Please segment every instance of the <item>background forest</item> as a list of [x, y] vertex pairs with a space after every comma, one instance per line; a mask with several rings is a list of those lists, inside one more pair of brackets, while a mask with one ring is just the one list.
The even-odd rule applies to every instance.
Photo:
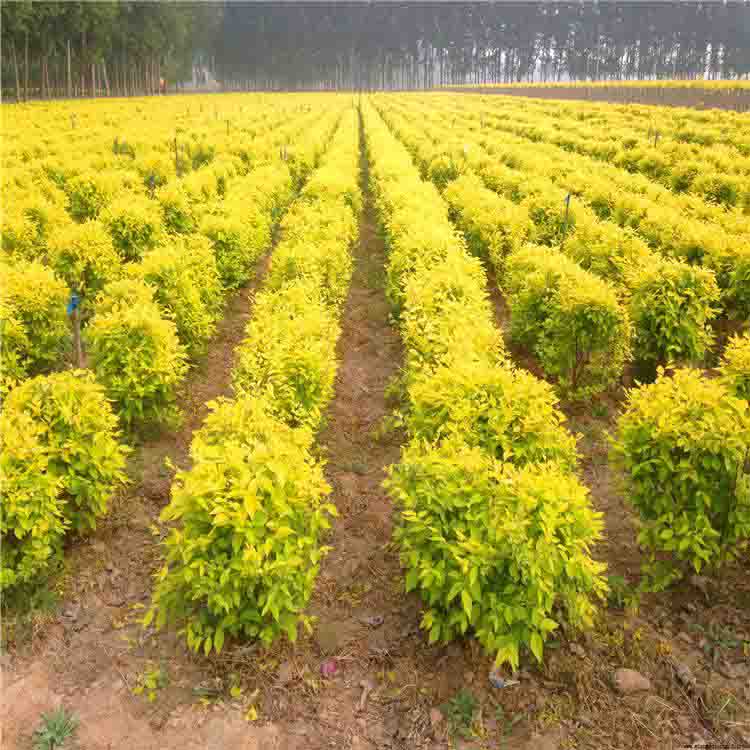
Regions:
[[223, 89], [232, 90], [256, 89], [427, 88], [447, 84], [576, 79], [719, 78], [745, 77], [750, 71], [750, 7], [744, 2], [405, 3], [245, 3], [23, 2], [2, 4], [2, 85], [5, 96], [33, 97], [148, 94], [158, 92], [162, 77], [171, 91], [193, 81], [195, 64], [200, 60]]

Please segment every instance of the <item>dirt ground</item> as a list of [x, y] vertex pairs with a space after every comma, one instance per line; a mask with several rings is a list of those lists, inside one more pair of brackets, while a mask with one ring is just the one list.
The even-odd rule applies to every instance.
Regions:
[[601, 102], [642, 104], [709, 109], [713, 108], [746, 112], [750, 109], [750, 91], [744, 90], [705, 89], [636, 87], [624, 86], [593, 87], [521, 86], [516, 85], [511, 87], [495, 86], [459, 87], [446, 89], [454, 92], [491, 94], [562, 100], [580, 100]]
[[[401, 434], [384, 430], [384, 419], [396, 405], [386, 397], [402, 361], [399, 338], [391, 322], [383, 288], [385, 253], [368, 193], [350, 293], [343, 314], [336, 391], [319, 444], [328, 462], [326, 473], [340, 514], [327, 541], [334, 549], [324, 561], [309, 611], [319, 618], [312, 636], [265, 650], [254, 644], [226, 644], [221, 656], [190, 655], [174, 630], [144, 629], [138, 622], [150, 600], [151, 575], [160, 564], [158, 514], [167, 502], [172, 473], [163, 460], [185, 467], [191, 435], [205, 416], [205, 401], [228, 392], [234, 352], [251, 314], [255, 283], [232, 299], [206, 359], [193, 371], [186, 388], [183, 429], [142, 444], [132, 465], [133, 483], [94, 535], [71, 546], [58, 584], [59, 600], [28, 615], [5, 612], [1, 748], [28, 750], [42, 713], [60, 704], [77, 715], [80, 723], [75, 739], [63, 747], [98, 750], [128, 747], [137, 750], [324, 750], [444, 750], [451, 748], [511, 748], [528, 750], [698, 747], [707, 742], [730, 741], [750, 748], [747, 702], [750, 698], [750, 583], [740, 565], [715, 578], [699, 578], [644, 601], [637, 614], [625, 611], [628, 586], [637, 582], [640, 561], [631, 514], [608, 463], [606, 433], [612, 428], [622, 394], [608, 394], [592, 405], [563, 404], [571, 429], [581, 435], [582, 474], [597, 509], [604, 513], [607, 536], [594, 553], [610, 565], [613, 592], [594, 631], [582, 636], [563, 635], [549, 646], [543, 668], [525, 660], [513, 685], [497, 690], [488, 679], [492, 661], [470, 640], [431, 647], [419, 630], [420, 604], [416, 596], [405, 596], [397, 554], [390, 541], [393, 510], [381, 486], [386, 467], [398, 459]], [[636, 670], [649, 681], [646, 689], [625, 695], [614, 687], [614, 674], [619, 667]], [[488, 282], [499, 323], [506, 329], [507, 311], [491, 274]], [[532, 357], [508, 347], [515, 361], [538, 372]]]

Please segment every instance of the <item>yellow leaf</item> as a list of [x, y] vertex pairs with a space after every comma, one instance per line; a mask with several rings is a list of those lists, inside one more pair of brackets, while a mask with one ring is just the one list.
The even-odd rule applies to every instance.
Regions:
[[256, 707], [253, 705], [251, 705], [248, 710], [245, 716], [246, 720], [250, 722], [255, 722], [258, 718], [258, 713]]

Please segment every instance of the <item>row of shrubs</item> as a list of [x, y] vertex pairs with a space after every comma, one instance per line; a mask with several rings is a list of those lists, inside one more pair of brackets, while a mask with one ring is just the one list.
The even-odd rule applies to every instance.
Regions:
[[[454, 149], [442, 138], [435, 144], [389, 109], [387, 118], [416, 156], [425, 173], [443, 189], [453, 217], [464, 232], [473, 250], [493, 264], [505, 289], [514, 319], [512, 333], [533, 348], [546, 372], [559, 377], [563, 386], [575, 385], [579, 394], [594, 392], [619, 379], [630, 349], [638, 361], [655, 371], [657, 365], [676, 360], [697, 361], [704, 357], [713, 339], [709, 323], [718, 311], [719, 290], [713, 272], [653, 253], [637, 236], [609, 222], [600, 220], [584, 205], [565, 206], [566, 193], [546, 179], [530, 177], [506, 166], [493, 164], [473, 147], [466, 152]], [[511, 280], [505, 272], [519, 263], [524, 267], [533, 264], [539, 273]], [[561, 250], [535, 253], [524, 247], [530, 241]], [[543, 331], [550, 325], [557, 330], [552, 345]], [[471, 169], [475, 165], [492, 189], [485, 186]], [[597, 359], [611, 364], [603, 371], [597, 367]], [[568, 277], [568, 294], [558, 279]]]
[[0, 517], [0, 538], [3, 553], [0, 568], [0, 592], [27, 584], [36, 584], [59, 559], [67, 530], [82, 534], [95, 528], [97, 518], [106, 512], [108, 502], [117, 488], [125, 482], [125, 466], [128, 449], [122, 441], [117, 418], [103, 390], [90, 371], [74, 370], [29, 379], [14, 389], [6, 398], [0, 416], [0, 432], [3, 441], [0, 453], [0, 481], [2, 485], [3, 511]]
[[245, 341], [239, 346], [233, 377], [235, 399], [211, 403], [212, 411], [191, 444], [192, 469], [177, 474], [162, 520], [176, 524], [165, 542], [167, 560], [159, 575], [147, 623], [182, 622], [189, 648], [220, 651], [227, 637], [257, 638], [268, 644], [283, 633], [295, 641], [300, 622], [310, 629], [310, 620], [304, 613], [326, 548], [320, 538], [336, 508], [325, 501], [330, 489], [324, 480], [322, 461], [312, 454], [313, 443], [331, 397], [337, 365], [335, 349], [340, 332], [339, 318], [352, 273], [350, 249], [358, 236], [358, 217], [360, 213], [358, 127], [355, 110], [346, 110], [325, 157], [281, 223], [281, 239], [272, 256], [270, 270], [256, 301]]
[[598, 117], [581, 120], [574, 112], [559, 112], [553, 123], [545, 117], [545, 107], [530, 106], [525, 101], [523, 108], [511, 103], [499, 110], [489, 107], [483, 108], [483, 121], [494, 124], [496, 118], [505, 120], [501, 125], [533, 141], [553, 144], [567, 151], [580, 153], [633, 173], [639, 173], [677, 193], [688, 193], [723, 207], [745, 207], [749, 198], [746, 176], [750, 171], [750, 160], [734, 148], [715, 144], [710, 148], [682, 143], [670, 137], [670, 127], [657, 113], [648, 130], [643, 126], [635, 129], [631, 123], [623, 123], [616, 112], [604, 113]]
[[[672, 377], [661, 370], [655, 383], [630, 390], [612, 444], [613, 461], [623, 472], [628, 497], [642, 520], [638, 541], [648, 551], [643, 588], [660, 589], [683, 576], [687, 566], [699, 572], [704, 566], [719, 564], [743, 551], [750, 536], [750, 437], [749, 380], [750, 376], [750, 335], [732, 337], [724, 353], [716, 378], [695, 369], [679, 369]], [[553, 249], [520, 243], [511, 236], [516, 232], [534, 237], [528, 223], [523, 223], [523, 207], [503, 199], [487, 189], [471, 174], [449, 182], [444, 194], [473, 248], [490, 257], [502, 274], [509, 296], [515, 334], [533, 348], [552, 373], [558, 356], [571, 357], [570, 344], [582, 324], [572, 312], [579, 301], [588, 315], [581, 318], [595, 331], [611, 332], [624, 317], [614, 314], [618, 301], [610, 294], [607, 306], [605, 291], [591, 286], [590, 278], [575, 262]], [[590, 356], [586, 366], [621, 369], [616, 343], [627, 346], [627, 330], [604, 339], [612, 348], [601, 346], [599, 359], [593, 334], [584, 350]], [[670, 276], [663, 270], [662, 296], [649, 300], [637, 286], [630, 300], [630, 309], [659, 315], [659, 299], [675, 298], [677, 290], [669, 290]], [[674, 310], [667, 322], [678, 330], [683, 322]], [[685, 349], [666, 349], [665, 359]], [[428, 172], [440, 161], [434, 160], [426, 167]], [[683, 289], [687, 301], [691, 300], [689, 289]]]
[[401, 513], [395, 532], [406, 577], [406, 590], [417, 590], [426, 606], [421, 623], [432, 641], [447, 641], [471, 631], [498, 662], [518, 666], [522, 648], [542, 659], [545, 641], [563, 623], [573, 626], [591, 625], [596, 597], [604, 592], [603, 565], [591, 559], [590, 548], [601, 535], [601, 516], [592, 510], [586, 490], [574, 475], [577, 463], [576, 440], [566, 429], [551, 387], [525, 371], [515, 369], [505, 358], [500, 331], [495, 327], [480, 260], [471, 256], [449, 220], [447, 206], [433, 185], [422, 180], [404, 146], [393, 136], [370, 104], [364, 107], [367, 148], [376, 207], [388, 248], [388, 293], [394, 305], [406, 351], [406, 424], [409, 440], [398, 463], [390, 468], [387, 486]]
[[[243, 193], [243, 181], [235, 178], [247, 176], [252, 170], [280, 160], [273, 141], [269, 145], [261, 139], [251, 142], [255, 150], [252, 161], [228, 153], [179, 179], [164, 180], [152, 192], [127, 170], [88, 170], [59, 178], [59, 185], [42, 174], [19, 194], [12, 211], [3, 225], [2, 246], [5, 254], [30, 260], [48, 260], [53, 265], [66, 265], [67, 259], [61, 255], [69, 243], [94, 242], [105, 255], [102, 263], [132, 262], [140, 260], [145, 252], [160, 244], [168, 235], [201, 231], [209, 236], [225, 232], [224, 227], [208, 220], [215, 215], [227, 217], [221, 207], [251, 198]], [[286, 154], [285, 162], [297, 189], [320, 156], [321, 139], [315, 137], [331, 130], [336, 112], [332, 110], [324, 115], [306, 116], [287, 124], [275, 137], [295, 140], [295, 147]], [[77, 231], [74, 220], [88, 227]], [[236, 134], [234, 138], [241, 141], [241, 134]], [[86, 208], [75, 209], [82, 203]]]
[[[154, 209], [163, 214], [164, 223], [169, 226], [172, 203], [192, 204], [199, 218], [203, 211], [202, 203], [224, 195], [229, 180], [277, 157], [282, 144], [295, 143], [288, 159], [293, 174], [298, 161], [302, 169], [314, 159], [315, 145], [300, 137], [320, 119], [320, 110], [290, 116], [286, 108], [266, 105], [259, 110], [258, 125], [243, 119], [243, 126], [226, 133], [218, 122], [197, 132], [186, 124], [177, 124], [177, 150], [175, 154], [175, 125], [173, 120], [166, 122], [168, 137], [153, 130], [148, 140], [137, 139], [136, 150], [145, 156], [134, 159], [133, 145], [122, 140], [116, 130], [100, 122], [90, 129], [85, 149], [77, 150], [71, 146], [71, 134], [67, 132], [57, 151], [49, 136], [43, 149], [14, 156], [11, 144], [2, 181], [10, 200], [3, 222], [3, 250], [31, 258], [41, 257], [46, 250], [46, 240], [67, 222], [100, 219], [111, 233], [116, 246], [128, 261], [128, 247], [119, 248], [119, 240], [123, 234], [127, 244], [131, 235], [141, 235], [153, 221]], [[54, 128], [54, 123], [41, 120], [36, 126], [44, 131]], [[23, 141], [23, 135], [15, 133], [16, 138]]]
[[[530, 252], [529, 240], [543, 240], [532, 219], [530, 202], [517, 204], [487, 188], [473, 174], [465, 174], [449, 184], [443, 193], [451, 208], [451, 215], [482, 257], [488, 257], [498, 273], [514, 318], [534, 334], [536, 341], [520, 340], [532, 345], [546, 372], [560, 377], [564, 385], [573, 380], [577, 363], [582, 358], [585, 369], [595, 368], [597, 354], [608, 360], [610, 351], [614, 354], [605, 373], [590, 372], [576, 384], [585, 386], [592, 392], [618, 380], [630, 354], [641, 364], [653, 368], [674, 360], [699, 361], [704, 357], [713, 341], [710, 322], [716, 314], [719, 291], [712, 272], [645, 251], [628, 256], [617, 253], [618, 229], [604, 222], [578, 224], [578, 211], [571, 211], [570, 232], [562, 245], [549, 244]], [[537, 343], [550, 318], [560, 323], [556, 345], [565, 358], [561, 362], [549, 361], [544, 341]], [[539, 275], [515, 281], [508, 272], [532, 261]], [[566, 276], [572, 285], [570, 296], [559, 288], [558, 277]], [[581, 341], [581, 325], [587, 326], [587, 340]], [[552, 266], [556, 271], [551, 277], [542, 274]], [[528, 309], [529, 295], [534, 307]], [[606, 248], [616, 248], [608, 256]]]
[[[151, 421], [164, 422], [176, 415], [177, 390], [187, 370], [189, 357], [203, 351], [221, 310], [225, 288], [217, 265], [217, 246], [201, 234], [172, 235], [170, 244], [147, 250], [139, 263], [125, 264], [114, 273], [91, 252], [96, 243], [80, 244], [82, 258], [78, 278], [86, 278], [93, 302], [84, 334], [91, 371], [77, 370], [28, 378], [29, 369], [46, 370], [58, 364], [61, 342], [70, 334], [65, 309], [69, 290], [48, 265], [20, 259], [3, 264], [3, 383], [6, 393], [2, 416], [3, 451], [0, 457], [0, 476], [3, 488], [3, 511], [0, 528], [3, 551], [0, 590], [38, 581], [59, 557], [66, 532], [86, 533], [92, 529], [123, 481], [127, 451], [118, 425], [128, 428]], [[258, 168], [236, 185], [234, 210], [242, 211], [246, 199], [251, 223], [257, 230], [254, 241], [236, 247], [234, 267], [243, 281], [249, 277], [254, 262], [271, 241], [271, 227], [292, 196], [292, 181], [285, 163]], [[329, 118], [328, 133], [312, 133], [325, 141], [336, 121]]]
[[662, 370], [653, 384], [633, 388], [628, 393], [612, 447], [615, 465], [623, 471], [627, 499], [640, 515], [639, 544], [647, 551], [642, 584], [643, 589], [659, 590], [684, 576], [688, 568], [700, 573], [704, 567], [717, 568], [720, 564], [735, 558], [747, 548], [750, 537], [750, 409], [747, 386], [750, 369], [750, 336], [733, 338], [725, 353], [718, 377], [710, 379], [703, 371], [691, 368], [679, 369], [670, 375]]
[[[173, 413], [176, 390], [186, 371], [186, 358], [201, 354], [214, 330], [226, 290], [238, 287], [250, 280], [259, 256], [270, 245], [272, 230], [292, 197], [296, 183], [308, 173], [336, 123], [336, 111], [326, 114], [305, 136], [305, 141], [315, 145], [303, 150], [304, 159], [298, 162], [296, 180], [285, 162], [273, 161], [243, 176], [234, 176], [227, 184], [224, 198], [185, 200], [181, 219], [175, 203], [169, 224], [162, 221], [154, 201], [144, 197], [118, 210], [138, 232], [110, 234], [101, 220], [65, 224], [50, 238], [40, 261], [15, 256], [0, 265], [0, 271], [7, 280], [2, 293], [2, 320], [6, 332], [2, 385], [5, 392], [25, 377], [49, 370], [71, 344], [71, 330], [65, 316], [70, 289], [79, 293], [86, 348], [90, 361], [128, 426], [155, 418], [161, 420]], [[199, 203], [204, 214], [197, 228], [184, 217], [193, 216]], [[120, 256], [114, 240], [118, 236], [125, 253]], [[137, 218], [142, 207], [148, 215]]]
[[[532, 142], [523, 134], [511, 135], [513, 118], [502, 117], [489, 120], [490, 128], [475, 137], [487, 151], [487, 171], [501, 181], [513, 171], [525, 182], [532, 176], [556, 185], [563, 195], [571, 194], [578, 205], [585, 206], [599, 218], [631, 230], [653, 250], [667, 256], [702, 266], [714, 273], [722, 293], [723, 306], [731, 313], [746, 317], [750, 311], [750, 254], [747, 249], [750, 220], [740, 211], [726, 211], [720, 206], [705, 202], [696, 196], [676, 195], [641, 176], [543, 142]], [[470, 118], [475, 119], [480, 115], [471, 112]], [[465, 122], [466, 130], [473, 126]]]

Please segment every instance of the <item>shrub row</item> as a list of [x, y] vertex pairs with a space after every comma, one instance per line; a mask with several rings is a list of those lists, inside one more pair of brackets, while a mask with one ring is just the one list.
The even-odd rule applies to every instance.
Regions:
[[[180, 112], [177, 116], [165, 105], [150, 113], [148, 135], [144, 134], [142, 116], [111, 103], [103, 117], [101, 109], [80, 129], [64, 115], [65, 127], [49, 112], [36, 111], [30, 128], [13, 117], [7, 131], [6, 170], [3, 175], [3, 186], [13, 210], [4, 218], [3, 249], [26, 249], [35, 260], [43, 253], [50, 220], [60, 225], [74, 216], [77, 221], [98, 217], [112, 225], [113, 233], [124, 239], [126, 253], [131, 240], [145, 241], [144, 227], [131, 221], [136, 218], [152, 218], [152, 212], [143, 212], [145, 193], [183, 180], [177, 179], [176, 162], [185, 177], [200, 171], [198, 182], [187, 180], [187, 185], [207, 186], [222, 195], [228, 179], [279, 156], [279, 146], [292, 142], [320, 121], [321, 109], [289, 100], [261, 101], [259, 107], [237, 108], [231, 113], [231, 130], [226, 120]], [[303, 161], [318, 147], [305, 140], [300, 148]], [[83, 116], [79, 105], [74, 121]], [[108, 115], [117, 110], [117, 118]], [[131, 209], [130, 202], [140, 205]]]
[[90, 372], [78, 370], [32, 378], [15, 388], [6, 399], [0, 418], [0, 431], [3, 441], [0, 457], [0, 480], [2, 484], [3, 512], [0, 521], [0, 540], [3, 550], [0, 572], [0, 591], [26, 584], [38, 583], [59, 558], [65, 534], [69, 529], [81, 534], [95, 528], [97, 519], [106, 512], [108, 501], [117, 487], [125, 481], [124, 469], [127, 449], [120, 441], [116, 417], [102, 389]]
[[[193, 356], [201, 352], [213, 331], [221, 303], [218, 273], [224, 289], [246, 283], [261, 252], [270, 244], [272, 229], [291, 199], [293, 178], [289, 163], [280, 162], [277, 144], [296, 138], [298, 145], [297, 172], [304, 173], [317, 158], [335, 123], [336, 112], [294, 117], [269, 138], [254, 142], [253, 172], [246, 176], [249, 166], [236, 156], [221, 156], [207, 161], [186, 177], [156, 191], [155, 201], [146, 195], [145, 189], [124, 164], [122, 168], [81, 170], [71, 167], [58, 178], [66, 193], [39, 166], [27, 170], [35, 175], [32, 181], [19, 178], [24, 186], [3, 229], [3, 285], [0, 311], [6, 346], [3, 353], [3, 392], [28, 375], [51, 369], [70, 344], [71, 335], [64, 315], [70, 292], [80, 296], [84, 327], [92, 316], [94, 301], [106, 285], [124, 278], [140, 278], [153, 286], [162, 316], [174, 322], [181, 342]], [[164, 328], [152, 320], [131, 314], [142, 325]], [[125, 154], [125, 145], [120, 141], [117, 154]], [[195, 233], [200, 227], [207, 239]], [[194, 153], [208, 148], [205, 142]], [[127, 340], [127, 331], [119, 332]]]
[[[690, 196], [677, 196], [639, 176], [563, 150], [557, 147], [532, 142], [521, 136], [507, 136], [509, 118], [501, 118], [493, 123], [505, 136], [500, 139], [488, 135], [483, 140], [490, 154], [491, 171], [504, 164], [523, 171], [527, 180], [532, 174], [545, 177], [590, 206], [600, 219], [610, 220], [622, 227], [631, 228], [646, 241], [651, 249], [676, 258], [701, 265], [713, 271], [722, 290], [725, 305], [730, 312], [743, 316], [750, 310], [750, 297], [747, 250], [747, 237], [750, 232], [750, 222], [736, 212], [727, 212]], [[737, 264], [742, 264], [744, 272], [739, 274], [735, 272]]]
[[[200, 233], [169, 233], [165, 242], [146, 252], [138, 263], [125, 265], [124, 272], [127, 279], [142, 282], [153, 290], [153, 298], [141, 304], [147, 293], [131, 284], [122, 289], [118, 280], [111, 282], [97, 300], [95, 317], [87, 327], [85, 337], [92, 365], [128, 428], [150, 421], [172, 422], [178, 413], [176, 406], [178, 389], [186, 372], [188, 358], [200, 355], [214, 332], [226, 291], [248, 282], [263, 251], [271, 245], [272, 229], [292, 199], [293, 181], [286, 163], [275, 162], [260, 166], [246, 175], [232, 178], [225, 184], [224, 199], [216, 199], [205, 212]], [[319, 142], [326, 143], [336, 122], [336, 111], [328, 114], [304, 136], [317, 144], [309, 153], [319, 154]], [[112, 295], [119, 298], [124, 294], [123, 304], [113, 304]], [[191, 173], [190, 177], [199, 178], [203, 169]], [[204, 197], [216, 196], [210, 190]]]
[[735, 149], [716, 146], [708, 149], [670, 139], [669, 134], [656, 120], [649, 131], [640, 131], [619, 125], [615, 115], [592, 122], [581, 120], [573, 116], [556, 116], [553, 128], [539, 117], [539, 112], [533, 107], [510, 107], [508, 111], [487, 110], [505, 121], [501, 124], [513, 132], [537, 142], [544, 142], [603, 161], [632, 173], [640, 173], [677, 193], [687, 192], [715, 204], [731, 207], [745, 204], [748, 197], [747, 176], [750, 172], [750, 160]]
[[[121, 441], [110, 399], [118, 405], [123, 424], [168, 417], [175, 411], [175, 390], [187, 368], [187, 350], [194, 352], [210, 334], [221, 303], [222, 290], [210, 241], [200, 235], [187, 235], [146, 251], [140, 263], [130, 263], [112, 273], [91, 248], [104, 246], [108, 238], [101, 222], [92, 219], [78, 225], [72, 224], [68, 243], [54, 238], [61, 252], [70, 253], [66, 271], [83, 283], [71, 285], [95, 299], [95, 313], [86, 330], [90, 358], [99, 382], [90, 371], [75, 370], [19, 381], [38, 369], [52, 366], [69, 338], [65, 310], [69, 291], [48, 266], [15, 258], [12, 264], [2, 263], [3, 387], [15, 386], [5, 401], [0, 423], [4, 444], [0, 459], [3, 505], [0, 533], [3, 549], [0, 590], [39, 582], [59, 558], [66, 531], [86, 533], [106, 510], [108, 499], [125, 479], [123, 471], [127, 452]], [[310, 442], [303, 431], [294, 431], [249, 405], [259, 420], [267, 419], [270, 449], [258, 448], [256, 471], [274, 476], [273, 460], [281, 454], [274, 430], [281, 431], [288, 447], [289, 464], [297, 473], [305, 502], [316, 505], [325, 488], [321, 470], [302, 449]], [[224, 453], [233, 438], [229, 428], [221, 435], [227, 410], [220, 404], [204, 429]], [[256, 185], [253, 197], [270, 216], [277, 217], [283, 208], [289, 179], [269, 195], [262, 195]], [[279, 506], [274, 538], [287, 552], [289, 569], [297, 567], [297, 559], [286, 542], [286, 525], [295, 526], [288, 513]], [[304, 526], [315, 531], [325, 523], [325, 510], [313, 509]], [[290, 487], [284, 470], [277, 475], [280, 492]], [[276, 588], [285, 588], [289, 579], [280, 571]], [[270, 172], [258, 170], [257, 183], [267, 180]], [[316, 544], [311, 547], [312, 559], [321, 554]], [[278, 501], [278, 491], [271, 492], [272, 505]], [[260, 477], [261, 492], [267, 489], [266, 480]], [[273, 564], [262, 575], [273, 576]], [[277, 611], [277, 603], [269, 602], [270, 611]], [[236, 469], [236, 463], [228, 466], [229, 476]], [[253, 185], [246, 185], [249, 199]]]
[[195, 650], [221, 651], [226, 637], [258, 638], [267, 644], [283, 633], [295, 641], [299, 622], [310, 628], [310, 619], [303, 614], [325, 551], [320, 538], [336, 508], [324, 502], [330, 491], [323, 478], [322, 464], [310, 451], [332, 391], [336, 368], [335, 347], [339, 332], [338, 318], [352, 270], [349, 249], [357, 237], [357, 214], [360, 208], [357, 123], [354, 111], [346, 111], [323, 161], [281, 223], [281, 241], [273, 254], [268, 279], [258, 298], [245, 341], [241, 344], [233, 377], [236, 399], [217, 402], [191, 447], [193, 467], [177, 476], [163, 520], [177, 523], [166, 541], [166, 564], [160, 573], [147, 623], [155, 617], [157, 626], [173, 620], [182, 620], [188, 645]]
[[[718, 378], [709, 379], [697, 370], [678, 370], [674, 378], [661, 375], [653, 385], [630, 390], [613, 447], [613, 458], [624, 474], [628, 497], [641, 517], [640, 543], [649, 551], [643, 586], [658, 590], [683, 575], [687, 564], [698, 572], [706, 565], [716, 565], [739, 554], [750, 537], [750, 477], [747, 472], [750, 449], [750, 412], [745, 400], [748, 365], [746, 336], [732, 339], [723, 357]], [[632, 291], [628, 303], [638, 328], [637, 345], [643, 358], [658, 362], [692, 352], [704, 352], [710, 341], [705, 328], [706, 308], [719, 298], [712, 272], [655, 256], [647, 268], [634, 261], [623, 266], [623, 285]], [[450, 182], [444, 193], [455, 203], [453, 211], [470, 236], [488, 236], [482, 248], [503, 265], [512, 297], [521, 288], [521, 307], [536, 321], [558, 314], [554, 296], [529, 294], [536, 286], [548, 293], [559, 277], [561, 261], [557, 252], [521, 244], [512, 233], [519, 225], [513, 210], [500, 198], [498, 215], [512, 219], [503, 229], [490, 234], [492, 210], [492, 202], [472, 175], [466, 174]], [[536, 177], [524, 182], [510, 166], [500, 165], [491, 173], [498, 184], [535, 218], [531, 236], [539, 226], [548, 242], [561, 230], [562, 200], [551, 205], [536, 193]], [[435, 152], [445, 145], [441, 142], [433, 149], [416, 147], [428, 175], [437, 163], [442, 174], [449, 174], [444, 162], [435, 162]], [[456, 159], [454, 150], [450, 161], [461, 166], [476, 155], [471, 149], [460, 150]], [[579, 213], [567, 218], [572, 239], [577, 235]], [[527, 329], [536, 342], [544, 332], [529, 325]], [[653, 348], [657, 331], [667, 345]], [[702, 324], [685, 327], [684, 317]], [[553, 340], [555, 344], [566, 339], [564, 330]], [[420, 144], [412, 130], [408, 141]], [[579, 280], [574, 287], [585, 290], [585, 284]], [[535, 268], [543, 268], [538, 279], [534, 277]], [[483, 200], [472, 200], [478, 192]]]
[[[605, 182], [623, 192], [644, 196], [691, 217], [712, 223], [732, 234], [745, 234], [750, 226], [750, 220], [740, 211], [727, 209], [726, 201], [731, 201], [732, 172], [738, 168], [741, 175], [744, 158], [731, 149], [690, 147], [691, 151], [671, 160], [675, 170], [674, 175], [668, 175], [664, 150], [685, 148], [670, 140], [667, 132], [654, 122], [642, 123], [640, 134], [625, 134], [618, 140], [618, 130], [612, 110], [603, 113], [589, 124], [607, 132], [607, 139], [601, 140], [594, 135], [586, 141], [579, 139], [571, 140], [564, 130], [579, 126], [580, 120], [562, 115], [560, 128], [551, 129], [541, 121], [530, 122], [528, 111], [517, 111], [510, 102], [511, 112], [499, 114], [496, 106], [479, 106], [468, 111], [459, 103], [466, 116], [492, 138], [493, 131], [502, 130], [514, 159], [525, 158], [515, 151], [516, 146], [528, 146], [531, 140], [537, 155], [547, 158], [556, 156], [559, 162], [552, 167], [562, 174], [573, 170], [580, 176], [599, 174], [598, 185], [603, 186]], [[654, 136], [659, 129], [659, 142], [657, 148], [643, 141]], [[719, 170], [723, 175], [715, 175], [716, 164], [707, 164], [706, 160], [723, 162]], [[695, 179], [700, 195], [684, 191], [690, 189]], [[728, 179], [725, 190], [721, 187], [725, 175]], [[621, 157], [620, 163], [614, 163], [619, 153]], [[634, 161], [630, 156], [640, 154]], [[586, 154], [579, 146], [591, 152]]]
[[[436, 127], [434, 135], [440, 139], [434, 144], [425, 138], [423, 127], [418, 131], [389, 109], [387, 115], [401, 138], [412, 147], [425, 172], [434, 179], [436, 163], [441, 166], [446, 157], [456, 166], [452, 173], [461, 176], [447, 184], [445, 192], [453, 217], [475, 247], [493, 263], [502, 280], [504, 276], [505, 255], [528, 240], [561, 247], [565, 254], [602, 278], [615, 283], [635, 332], [634, 353], [637, 359], [651, 366], [673, 360], [699, 361], [713, 341], [709, 323], [718, 311], [719, 291], [713, 271], [691, 266], [680, 260], [662, 257], [652, 251], [629, 230], [599, 219], [587, 207], [576, 202], [568, 208], [565, 202], [566, 193], [544, 177], [529, 177], [523, 172], [491, 161], [481, 148], [472, 143], [457, 152], [444, 142], [444, 131]], [[486, 189], [473, 173], [473, 168], [492, 189]]]
[[573, 626], [591, 624], [594, 598], [603, 591], [602, 566], [591, 559], [589, 549], [601, 532], [601, 518], [591, 508], [586, 491], [572, 473], [576, 463], [575, 439], [566, 431], [551, 388], [526, 372], [513, 369], [504, 359], [500, 333], [494, 326], [480, 262], [471, 256], [450, 223], [447, 207], [433, 186], [422, 181], [406, 149], [393, 137], [372, 106], [364, 105], [365, 129], [376, 208], [389, 249], [388, 292], [397, 312], [406, 351], [407, 430], [410, 438], [399, 463], [391, 467], [386, 485], [402, 513], [395, 534], [406, 575], [406, 591], [417, 590], [426, 606], [421, 624], [431, 641], [447, 641], [471, 631], [496, 659], [517, 668], [522, 647], [542, 659], [545, 640], [563, 621]]
[[704, 566], [715, 566], [738, 555], [746, 547], [750, 538], [750, 473], [747, 466], [750, 453], [750, 405], [740, 397], [748, 376], [747, 340], [737, 339], [727, 352], [722, 377], [711, 379], [695, 369], [677, 370], [672, 377], [662, 372], [654, 384], [630, 389], [613, 446], [613, 458], [624, 474], [628, 499], [640, 515], [639, 543], [650, 552], [644, 567], [647, 587], [658, 590], [681, 577], [688, 565], [699, 573]]

